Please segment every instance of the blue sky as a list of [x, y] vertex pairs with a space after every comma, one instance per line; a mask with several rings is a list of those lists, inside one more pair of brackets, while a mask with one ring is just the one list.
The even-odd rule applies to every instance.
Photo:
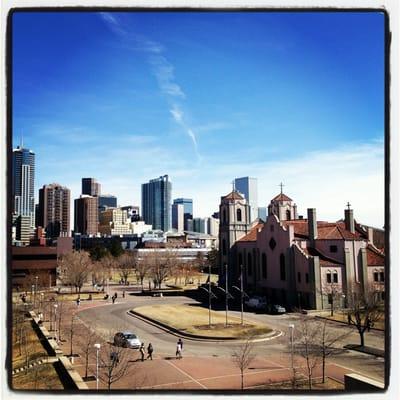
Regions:
[[25, 145], [36, 152], [37, 171], [36, 180], [37, 189], [46, 183], [58, 182], [71, 188], [73, 198], [79, 197], [81, 177], [93, 176], [101, 182], [103, 192], [116, 195], [121, 205], [140, 204], [140, 184], [161, 175], [170, 174], [173, 186], [173, 197], [193, 197], [195, 216], [207, 216], [218, 209], [219, 197], [229, 192], [232, 178], [243, 176], [258, 177], [260, 206], [265, 206], [279, 190], [278, 185], [283, 180], [286, 193], [295, 200], [302, 214], [309, 207], [316, 207], [319, 218], [334, 220], [341, 218], [347, 201], [352, 202], [357, 220], [379, 226], [384, 223], [384, 172], [383, 149], [384, 127], [384, 15], [379, 13], [205, 13], [157, 12], [139, 13], [58, 13], [15, 13], [13, 17], [13, 132], [15, 145], [23, 134]]

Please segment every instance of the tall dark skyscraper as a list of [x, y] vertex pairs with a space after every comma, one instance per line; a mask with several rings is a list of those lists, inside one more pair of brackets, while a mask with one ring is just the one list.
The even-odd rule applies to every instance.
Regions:
[[82, 194], [84, 195], [95, 196], [99, 196], [101, 192], [101, 187], [100, 183], [97, 182], [95, 178], [82, 178]]
[[184, 230], [190, 230], [187, 221], [193, 219], [193, 201], [192, 199], [184, 198], [177, 198], [179, 199], [174, 199], [173, 204], [181, 204], [183, 205], [184, 219]]
[[80, 233], [84, 235], [96, 235], [98, 231], [98, 197], [94, 196], [82, 195], [77, 199], [75, 199], [74, 204], [75, 207], [74, 212], [74, 229], [75, 233]]
[[54, 183], [55, 184], [45, 185], [39, 190], [39, 197], [38, 218], [37, 225], [46, 229], [46, 236], [52, 238], [56, 238], [60, 236], [70, 236], [70, 191], [69, 189], [58, 184]]
[[164, 230], [164, 232], [169, 230], [171, 226], [171, 196], [172, 186], [167, 174], [158, 178], [150, 180], [149, 183], [142, 184], [142, 216], [146, 224], [151, 224], [154, 229]]
[[22, 146], [17, 146], [17, 148], [13, 149], [12, 166], [12, 184], [13, 206], [14, 219], [20, 216], [29, 217], [29, 226], [33, 229], [35, 224], [34, 223], [35, 208], [34, 199], [35, 169], [35, 153], [31, 150], [27, 149]]

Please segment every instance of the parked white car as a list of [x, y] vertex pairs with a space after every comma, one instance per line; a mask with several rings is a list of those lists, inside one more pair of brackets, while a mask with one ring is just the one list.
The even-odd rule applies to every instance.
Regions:
[[258, 296], [254, 296], [245, 301], [245, 305], [250, 308], [257, 309], [262, 309], [266, 307], [267, 306], [266, 299], [262, 297]]

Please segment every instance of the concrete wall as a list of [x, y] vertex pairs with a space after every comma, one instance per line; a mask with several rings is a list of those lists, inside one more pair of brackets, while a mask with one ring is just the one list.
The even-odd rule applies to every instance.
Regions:
[[375, 392], [379, 391], [382, 392], [385, 387], [384, 383], [376, 380], [371, 379], [355, 373], [351, 374], [347, 374], [344, 376], [345, 380], [345, 390], [355, 392]]

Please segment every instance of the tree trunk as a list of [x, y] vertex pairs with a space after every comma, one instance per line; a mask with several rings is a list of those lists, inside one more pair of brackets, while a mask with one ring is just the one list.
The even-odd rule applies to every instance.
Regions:
[[325, 383], [325, 360], [326, 358], [325, 351], [323, 351], [322, 360], [322, 383]]
[[241, 390], [245, 389], [244, 388], [244, 375], [242, 370], [241, 375]]
[[361, 346], [364, 346], [365, 341], [364, 340], [364, 331], [359, 330], [361, 331], [359, 331]]

